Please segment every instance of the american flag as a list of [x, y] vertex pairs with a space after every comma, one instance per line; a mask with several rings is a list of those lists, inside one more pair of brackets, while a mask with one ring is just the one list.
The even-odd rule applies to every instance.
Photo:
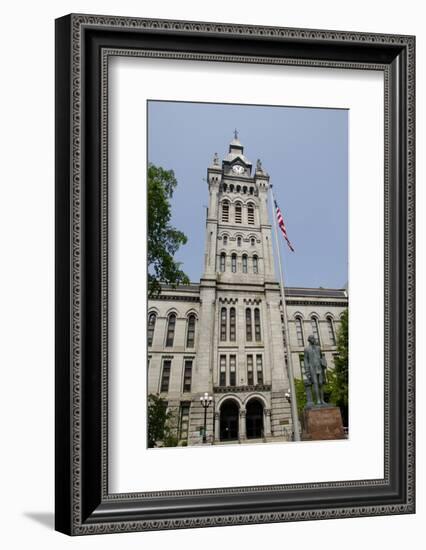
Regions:
[[294, 248], [289, 240], [281, 211], [276, 201], [274, 200], [275, 207], [276, 209], [276, 213], [278, 225], [286, 241], [288, 246], [292, 252], [294, 252]]

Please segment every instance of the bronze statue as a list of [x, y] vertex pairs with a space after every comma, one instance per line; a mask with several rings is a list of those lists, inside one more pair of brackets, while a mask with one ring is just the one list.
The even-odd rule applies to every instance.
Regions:
[[321, 355], [320, 349], [318, 345], [316, 345], [314, 336], [311, 334], [308, 338], [309, 345], [304, 350], [304, 364], [305, 386], [307, 397], [307, 407], [311, 407], [314, 406], [311, 387], [313, 386], [314, 390], [314, 396], [317, 406], [326, 405], [324, 398], [324, 386], [326, 382], [326, 372], [327, 365], [326, 360]]

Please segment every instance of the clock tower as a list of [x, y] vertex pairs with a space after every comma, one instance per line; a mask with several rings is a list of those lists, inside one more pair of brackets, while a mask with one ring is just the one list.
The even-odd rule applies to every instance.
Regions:
[[197, 362], [198, 370], [196, 392], [210, 391], [214, 395], [215, 411], [212, 428], [218, 440], [270, 438], [282, 435], [284, 426], [290, 429], [291, 419], [289, 405], [285, 398], [285, 392], [289, 386], [286, 368], [281, 318], [280, 291], [275, 275], [271, 228], [268, 212], [269, 176], [258, 159], [255, 168], [244, 152], [236, 130], [226, 156], [221, 161], [216, 153], [207, 171], [207, 181], [209, 193], [209, 204], [207, 213], [204, 264], [204, 272], [200, 282], [200, 315], [199, 320], [200, 340], [203, 344], [203, 352], [198, 354]]

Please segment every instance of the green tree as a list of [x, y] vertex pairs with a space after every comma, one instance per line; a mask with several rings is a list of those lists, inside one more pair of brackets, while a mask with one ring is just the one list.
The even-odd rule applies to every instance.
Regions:
[[148, 167], [148, 294], [150, 298], [161, 293], [160, 283], [175, 285], [189, 283], [189, 279], [181, 268], [181, 263], [175, 261], [174, 256], [180, 246], [186, 244], [187, 238], [184, 233], [175, 228], [171, 224], [171, 210], [170, 201], [177, 184], [173, 170], [166, 170], [150, 163]]
[[344, 425], [348, 427], [348, 394], [349, 374], [348, 339], [349, 325], [348, 310], [347, 308], [341, 316], [341, 322], [339, 330], [337, 334], [337, 354], [334, 360], [335, 367], [333, 373], [334, 380], [329, 380], [329, 383], [332, 382], [330, 395], [332, 402], [341, 408]]
[[152, 448], [157, 446], [159, 442], [168, 447], [176, 446], [178, 443], [177, 437], [175, 431], [175, 419], [173, 414], [171, 411], [167, 411], [167, 402], [158, 395], [150, 394], [148, 397], [148, 447]]

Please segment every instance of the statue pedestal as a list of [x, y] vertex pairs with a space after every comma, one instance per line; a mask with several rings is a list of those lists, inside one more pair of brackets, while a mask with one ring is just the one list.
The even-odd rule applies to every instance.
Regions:
[[302, 436], [302, 440], [328, 440], [343, 439], [345, 438], [341, 414], [339, 407], [329, 406], [322, 406], [305, 409], [304, 414], [304, 430]]

